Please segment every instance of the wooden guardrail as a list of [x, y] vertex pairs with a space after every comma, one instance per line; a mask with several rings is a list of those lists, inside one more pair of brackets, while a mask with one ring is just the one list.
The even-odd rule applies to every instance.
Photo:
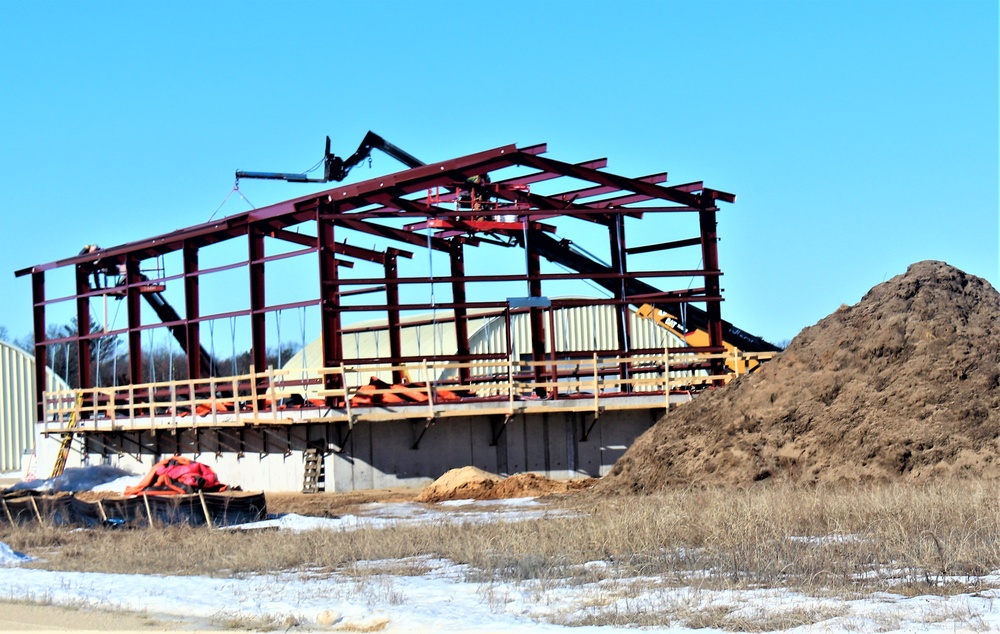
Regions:
[[[359, 420], [432, 419], [456, 416], [527, 413], [552, 410], [593, 412], [595, 416], [608, 409], [646, 409], [669, 406], [670, 392], [678, 388], [693, 389], [733, 378], [732, 374], [717, 375], [675, 368], [717, 359], [730, 361], [768, 359], [775, 353], [745, 353], [738, 351], [719, 354], [672, 354], [600, 357], [596, 353], [589, 359], [522, 361], [425, 362], [403, 366], [343, 364], [332, 368], [266, 370], [233, 376], [44, 392], [45, 416], [42, 433], [65, 433], [73, 420], [75, 432], [120, 431], [167, 428], [215, 427], [345, 421], [351, 424]], [[369, 385], [371, 376], [391, 378], [393, 371], [411, 373], [428, 380], [387, 387]], [[456, 380], [434, 380], [467, 369], [471, 379], [460, 386]], [[357, 403], [361, 389], [368, 403], [362, 406]], [[377, 401], [408, 400], [405, 404], [376, 403]], [[450, 396], [456, 392], [463, 394], [459, 401]], [[540, 391], [548, 395], [543, 399], [535, 395]], [[628, 399], [621, 396], [646, 397]]]

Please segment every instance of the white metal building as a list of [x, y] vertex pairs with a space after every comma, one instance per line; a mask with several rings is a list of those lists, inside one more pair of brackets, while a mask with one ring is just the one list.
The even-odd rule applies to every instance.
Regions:
[[[35, 360], [32, 355], [11, 344], [0, 341], [0, 471], [20, 470], [22, 458], [26, 450], [34, 450], [36, 445], [36, 433], [37, 413], [35, 401]], [[47, 390], [60, 390], [69, 389], [65, 382], [49, 369], [47, 373], [48, 381]]]
[[[551, 332], [546, 324], [546, 351], [552, 351], [554, 341], [558, 351], [573, 351], [611, 349], [617, 347], [617, 328], [615, 307], [597, 305], [554, 309]], [[416, 357], [454, 354], [457, 346], [454, 322], [450, 318], [450, 311], [441, 311], [442, 315], [436, 321], [431, 314], [402, 319], [402, 356]], [[369, 359], [389, 356], [389, 334], [384, 319], [344, 326], [351, 331], [343, 335], [343, 353], [345, 359]], [[504, 316], [477, 316], [472, 312], [468, 319], [470, 354], [503, 353], [507, 346], [506, 323]], [[638, 348], [682, 347], [688, 345], [683, 339], [652, 320], [641, 318], [630, 308], [632, 346]], [[322, 367], [322, 340], [315, 339], [283, 365], [293, 380], [317, 378], [304, 373], [306, 368]], [[530, 318], [526, 312], [512, 315], [511, 344], [517, 358], [529, 358], [531, 354]], [[348, 385], [366, 384], [369, 376], [377, 376], [381, 381], [392, 382], [391, 371], [367, 372], [363, 378], [347, 373]], [[418, 365], [407, 369], [412, 381], [440, 381], [451, 377], [446, 375], [427, 377]], [[481, 372], [487, 373], [490, 368], [481, 368]]]

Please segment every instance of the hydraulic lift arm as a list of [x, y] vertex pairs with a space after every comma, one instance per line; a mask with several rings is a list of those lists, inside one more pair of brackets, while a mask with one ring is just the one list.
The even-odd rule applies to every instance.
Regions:
[[290, 182], [319, 183], [344, 180], [352, 168], [370, 157], [372, 150], [377, 149], [397, 160], [410, 168], [421, 166], [426, 164], [370, 130], [364, 138], [356, 151], [344, 160], [330, 151], [331, 145], [330, 137], [326, 137], [326, 141], [324, 157], [324, 176], [320, 179], [309, 178], [307, 173], [250, 172], [238, 170], [235, 175], [237, 179], [247, 178], [258, 179], [284, 180]]

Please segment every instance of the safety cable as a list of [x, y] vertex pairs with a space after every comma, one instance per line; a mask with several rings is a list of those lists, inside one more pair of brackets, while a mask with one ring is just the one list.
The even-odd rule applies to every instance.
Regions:
[[237, 366], [235, 345], [236, 331], [236, 317], [230, 317], [231, 341], [231, 375], [233, 376], [238, 375]]
[[277, 359], [277, 363], [278, 369], [282, 369], [282, 351], [281, 328], [281, 309], [276, 310], [276, 327], [278, 344]]

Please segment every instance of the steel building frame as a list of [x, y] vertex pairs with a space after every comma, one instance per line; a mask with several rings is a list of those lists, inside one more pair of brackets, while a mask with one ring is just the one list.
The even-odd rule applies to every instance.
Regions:
[[[571, 164], [543, 156], [545, 144], [522, 147], [510, 145], [318, 192], [159, 236], [20, 270], [15, 275], [32, 277], [38, 418], [44, 419], [43, 389], [48, 346], [69, 343], [78, 347], [80, 388], [91, 388], [90, 348], [98, 337], [126, 335], [131, 384], [144, 382], [140, 333], [149, 328], [169, 327], [187, 353], [187, 374], [194, 380], [214, 371], [201, 354], [203, 322], [236, 315], [250, 317], [252, 369], [259, 373], [267, 369], [265, 316], [274, 311], [303, 306], [320, 305], [323, 367], [333, 368], [345, 362], [341, 339], [343, 314], [353, 311], [384, 313], [390, 337], [390, 356], [351, 362], [384, 362], [396, 366], [421, 360], [401, 355], [400, 320], [402, 311], [447, 310], [454, 316], [457, 352], [422, 358], [439, 362], [481, 361], [492, 356], [469, 354], [468, 314], [471, 309], [522, 310], [530, 312], [533, 361], [545, 360], [545, 307], [604, 304], [618, 310], [617, 348], [600, 353], [621, 356], [644, 353], [630, 346], [628, 305], [650, 304], [676, 315], [680, 304], [702, 303], [705, 309], [689, 308], [694, 324], [708, 333], [708, 345], [674, 351], [722, 354], [726, 340], [745, 350], [770, 350], [769, 345], [723, 321], [716, 225], [719, 201], [733, 203], [736, 196], [695, 183], [666, 187], [666, 172], [633, 179], [605, 171], [606, 158]], [[264, 294], [267, 265], [281, 258], [314, 256], [320, 279], [314, 300], [278, 305], [269, 304]], [[632, 247], [626, 245], [625, 219], [660, 213], [696, 213], [700, 234], [684, 239]], [[249, 306], [242, 310], [205, 316], [200, 310], [200, 276], [239, 267], [246, 268]], [[127, 302], [127, 327], [101, 333], [89, 332], [91, 299], [112, 291], [90, 284], [96, 271], [122, 271], [125, 281], [112, 290]], [[611, 257], [610, 267], [578, 252], [568, 241], [556, 239], [546, 221], [569, 217], [606, 227]], [[466, 275], [465, 260], [471, 248], [486, 243], [525, 249], [527, 275]], [[182, 280], [185, 306], [176, 318], [153, 324], [140, 323], [141, 298], [150, 288]], [[630, 271], [629, 255], [700, 245], [702, 265], [699, 269]], [[472, 283], [527, 281], [529, 294], [519, 309], [500, 298], [490, 301], [468, 301], [467, 286]], [[447, 276], [400, 277], [398, 261], [425, 249], [447, 254], [451, 266]], [[547, 300], [542, 285], [562, 280], [591, 280], [612, 292], [613, 298]], [[246, 238], [247, 260], [206, 270], [199, 267], [199, 250], [212, 244]], [[80, 330], [75, 336], [46, 339], [46, 307], [57, 302], [75, 302]], [[450, 284], [453, 300], [440, 303], [401, 303], [399, 288], [405, 284]], [[183, 253], [183, 273], [148, 280], [140, 271], [140, 263], [175, 251]], [[75, 267], [76, 292], [57, 298], [47, 297], [45, 272], [63, 267]], [[702, 287], [662, 291], [642, 281], [647, 278], [691, 278], [702, 278]], [[380, 237], [398, 245], [381, 251], [349, 245], [340, 237], [357, 234]], [[531, 191], [531, 185], [558, 179], [581, 181], [587, 184], [547, 195]], [[354, 259], [382, 265], [383, 277], [349, 277]], [[288, 253], [265, 256], [265, 237], [303, 247]], [[491, 172], [521, 166], [531, 173], [482, 184]], [[384, 293], [385, 303], [347, 304], [344, 297], [373, 292]], [[574, 272], [546, 273], [540, 269], [541, 257], [565, 265]], [[316, 236], [290, 230], [306, 222], [315, 222]], [[337, 374], [327, 374], [325, 389], [337, 389]], [[712, 374], [720, 374], [722, 362], [715, 358], [709, 363]], [[460, 383], [471, 381], [467, 368], [460, 373]], [[401, 228], [386, 221], [412, 220]], [[597, 351], [577, 351], [583, 359]], [[536, 381], [544, 370], [535, 365]]]

